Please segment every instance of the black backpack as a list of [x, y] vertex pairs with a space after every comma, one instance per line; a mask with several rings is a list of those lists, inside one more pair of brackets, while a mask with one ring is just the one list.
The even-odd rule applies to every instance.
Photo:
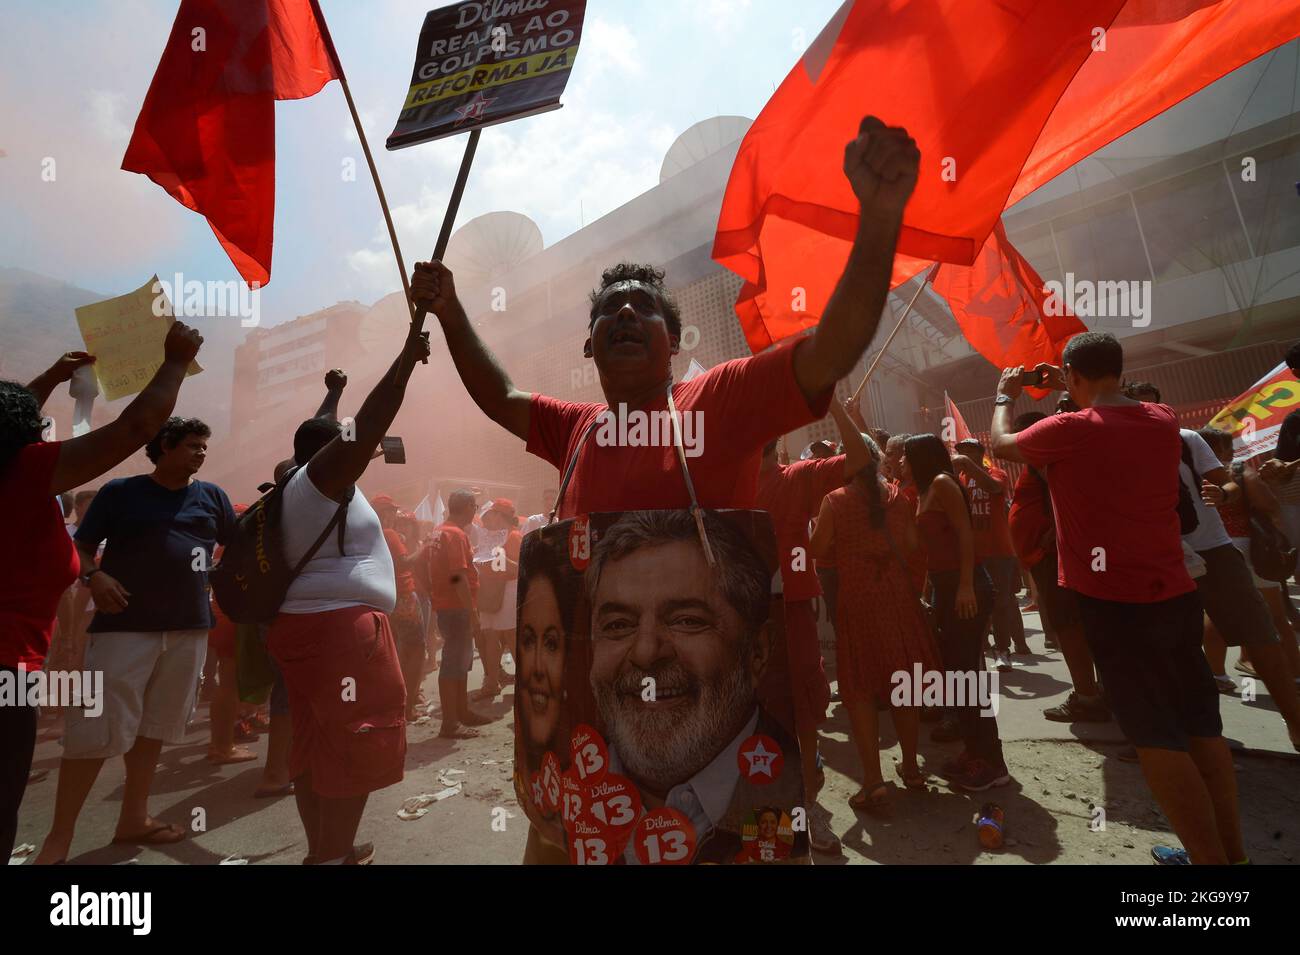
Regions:
[[215, 598], [223, 613], [237, 624], [269, 623], [278, 613], [290, 585], [322, 545], [334, 528], [338, 527], [340, 553], [342, 553], [347, 510], [353, 491], [351, 487], [322, 533], [294, 567], [289, 566], [285, 557], [282, 526], [284, 489], [298, 468], [294, 468], [238, 518], [229, 539], [225, 542], [222, 557], [209, 576]]
[[1249, 505], [1244, 478], [1244, 463], [1238, 462], [1233, 464], [1233, 475], [1242, 492], [1242, 505], [1249, 523], [1249, 561], [1256, 575], [1264, 580], [1283, 583], [1294, 574], [1297, 564], [1297, 550], [1267, 517], [1252, 510]]

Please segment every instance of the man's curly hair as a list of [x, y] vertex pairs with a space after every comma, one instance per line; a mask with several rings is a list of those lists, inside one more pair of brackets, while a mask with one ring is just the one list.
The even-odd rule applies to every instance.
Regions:
[[635, 281], [650, 287], [659, 297], [664, 320], [670, 335], [680, 340], [681, 332], [681, 320], [678, 306], [664, 284], [665, 272], [650, 265], [625, 262], [621, 262], [603, 271], [600, 286], [590, 293], [591, 308], [589, 318], [589, 329], [597, 319], [597, 306], [605, 291], [611, 286], [621, 282]]
[[23, 447], [39, 441], [45, 424], [37, 397], [27, 388], [15, 381], [0, 380], [0, 473], [5, 470]]
[[168, 419], [155, 437], [149, 441], [145, 448], [146, 455], [150, 461], [156, 464], [164, 452], [174, 448], [187, 437], [192, 434], [208, 439], [211, 435], [211, 430], [204, 422], [197, 418], [187, 418], [173, 416]]

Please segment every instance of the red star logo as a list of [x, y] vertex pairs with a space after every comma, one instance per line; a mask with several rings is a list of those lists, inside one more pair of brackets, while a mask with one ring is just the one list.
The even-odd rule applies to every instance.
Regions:
[[495, 102], [495, 98], [485, 98], [480, 90], [474, 98], [463, 106], [456, 108], [455, 111], [460, 117], [454, 125], [460, 125], [469, 120], [483, 118], [484, 111], [491, 103]]

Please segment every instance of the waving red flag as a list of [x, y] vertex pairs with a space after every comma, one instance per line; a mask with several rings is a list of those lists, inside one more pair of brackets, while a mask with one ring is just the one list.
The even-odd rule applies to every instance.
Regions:
[[816, 322], [842, 271], [857, 224], [857, 202], [841, 171], [842, 152], [865, 113], [908, 128], [923, 154], [920, 180], [906, 211], [892, 280], [899, 285], [934, 261], [972, 264], [1004, 208], [1014, 200], [1156, 114], [1255, 57], [1300, 34], [1300, 0], [902, 0], [848, 0], [777, 90], [743, 140], [722, 204], [712, 257], [746, 281], [735, 306], [751, 347], [755, 352]]
[[[1041, 277], [1010, 242], [999, 219], [974, 264], [968, 267], [946, 265], [938, 270], [931, 283], [934, 291], [945, 298], [964, 336], [972, 347], [999, 369], [1021, 365], [1031, 369], [1042, 361], [1059, 365], [1062, 352], [1070, 337], [1088, 328], [1072, 314], [1055, 315], [1045, 305], [1047, 297]], [[1037, 388], [1026, 388], [1037, 399], [1048, 392]]]
[[145, 174], [180, 203], [204, 216], [245, 282], [263, 284], [269, 280], [272, 254], [275, 172], [274, 100], [310, 97], [338, 75], [336, 61], [312, 0], [183, 0], [125, 154], [122, 169]]

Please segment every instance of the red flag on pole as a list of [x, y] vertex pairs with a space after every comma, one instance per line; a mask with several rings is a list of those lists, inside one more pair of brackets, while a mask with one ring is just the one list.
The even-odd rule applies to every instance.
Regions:
[[[1068, 338], [1088, 328], [1064, 308], [1047, 308], [1047, 295], [1041, 277], [1010, 242], [999, 219], [973, 266], [944, 266], [932, 280], [934, 290], [945, 298], [965, 338], [975, 350], [999, 369], [1021, 365], [1031, 369], [1042, 361], [1058, 365]], [[1044, 389], [1026, 388], [1034, 398], [1041, 398], [1047, 393]]]
[[310, 0], [183, 0], [125, 154], [122, 169], [146, 175], [180, 203], [204, 216], [241, 276], [251, 285], [269, 281], [272, 253], [275, 173], [274, 100], [311, 97], [339, 74]]
[[960, 411], [950, 398], [945, 390], [944, 394], [945, 408], [945, 420], [941, 429], [942, 438], [951, 454], [956, 445], [973, 436]]
[[848, 0], [776, 91], [742, 141], [722, 205], [712, 257], [746, 281], [735, 306], [751, 347], [755, 352], [816, 322], [844, 267], [857, 225], [857, 201], [841, 170], [843, 151], [865, 113], [907, 128], [922, 152], [921, 177], [905, 215], [892, 277], [896, 287], [933, 261], [972, 264], [1006, 205], [1146, 120], [1239, 66], [1300, 34], [1300, 0], [1051, 0], [1003, 2], [968, 0]]

